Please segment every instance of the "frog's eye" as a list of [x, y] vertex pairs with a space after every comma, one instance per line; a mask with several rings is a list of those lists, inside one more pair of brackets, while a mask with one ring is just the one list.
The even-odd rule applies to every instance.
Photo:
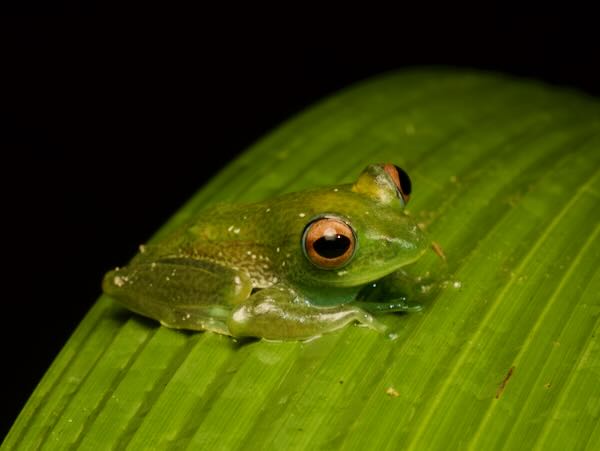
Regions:
[[324, 269], [336, 269], [348, 263], [354, 253], [356, 240], [355, 235], [351, 227], [341, 220], [333, 217], [323, 217], [315, 220], [307, 225], [304, 232], [302, 242], [306, 257], [315, 265]]
[[401, 198], [404, 205], [408, 203], [410, 196], [412, 188], [411, 181], [408, 175], [404, 170], [397, 166], [388, 163], [384, 165], [384, 169], [387, 174], [391, 177], [396, 187], [399, 197]]

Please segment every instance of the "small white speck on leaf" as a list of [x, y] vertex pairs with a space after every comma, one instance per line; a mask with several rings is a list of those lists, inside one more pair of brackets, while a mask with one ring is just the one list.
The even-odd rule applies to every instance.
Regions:
[[400, 395], [400, 394], [396, 389], [392, 387], [388, 387], [386, 390], [386, 394], [391, 397], [394, 398], [399, 397]]

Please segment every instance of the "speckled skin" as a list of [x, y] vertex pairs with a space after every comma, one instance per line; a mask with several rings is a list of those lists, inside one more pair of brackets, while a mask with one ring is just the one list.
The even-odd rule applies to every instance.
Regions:
[[[104, 279], [104, 291], [121, 301], [132, 310], [160, 321], [168, 327], [208, 330], [235, 336], [257, 336], [272, 339], [306, 339], [337, 328], [356, 320], [377, 329], [382, 329], [369, 314], [352, 304], [362, 287], [419, 258], [427, 247], [427, 241], [415, 223], [405, 214], [394, 183], [380, 165], [371, 165], [365, 169], [356, 183], [288, 194], [258, 203], [243, 205], [218, 205], [204, 211], [189, 224], [182, 227], [160, 243], [147, 246], [124, 268], [109, 272]], [[352, 227], [356, 236], [356, 248], [352, 259], [343, 267], [336, 269], [322, 269], [311, 263], [302, 250], [302, 235], [308, 223], [324, 214], [339, 217]]]

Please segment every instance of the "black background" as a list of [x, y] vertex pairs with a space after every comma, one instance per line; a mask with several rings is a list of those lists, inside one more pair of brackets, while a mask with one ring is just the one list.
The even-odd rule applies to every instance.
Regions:
[[4, 17], [1, 32], [0, 152], [2, 175], [3, 278], [2, 311], [3, 434], [7, 431], [38, 381], [100, 292], [100, 279], [106, 270], [127, 261], [137, 249], [178, 207], [234, 156], [277, 125], [321, 98], [351, 83], [388, 70], [419, 65], [439, 64], [493, 70], [534, 78], [600, 95], [597, 34], [592, 26], [555, 17], [486, 17], [475, 20], [400, 21], [392, 24], [349, 27], [317, 37], [309, 23], [289, 30], [286, 25], [271, 31], [257, 25], [207, 27], [206, 22], [157, 19], [110, 21], [94, 17], [94, 8], [69, 1], [61, 6], [45, 6], [37, 11], [54, 17]]

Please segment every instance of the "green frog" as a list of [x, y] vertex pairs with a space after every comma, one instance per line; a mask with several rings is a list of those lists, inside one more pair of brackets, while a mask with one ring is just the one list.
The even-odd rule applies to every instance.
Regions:
[[[156, 320], [170, 328], [211, 331], [235, 337], [259, 337], [271, 340], [307, 340], [356, 322], [383, 333], [385, 326], [373, 316], [377, 313], [420, 310], [418, 305], [408, 305], [405, 296], [394, 296], [384, 284], [401, 268], [419, 259], [428, 247], [428, 240], [414, 221], [403, 211], [411, 193], [411, 181], [405, 171], [392, 164], [369, 164], [354, 183], [285, 194], [262, 202], [242, 205], [222, 204], [201, 211], [197, 217], [159, 242], [141, 247], [139, 252], [127, 266], [108, 272], [103, 281], [103, 291], [133, 311]], [[375, 299], [381, 293], [390, 298]]]

